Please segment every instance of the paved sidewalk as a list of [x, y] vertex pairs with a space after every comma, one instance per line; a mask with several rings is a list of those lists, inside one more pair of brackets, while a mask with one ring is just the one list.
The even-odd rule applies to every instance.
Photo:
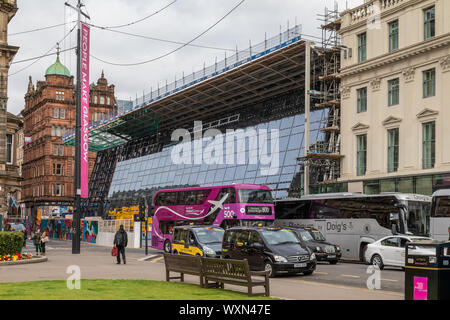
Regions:
[[[0, 283], [15, 282], [53, 280], [65, 280], [70, 276], [65, 272], [70, 265], [80, 266], [82, 279], [136, 279], [165, 281], [165, 268], [163, 263], [138, 260], [144, 257], [143, 252], [127, 252], [127, 265], [117, 265], [114, 258], [110, 255], [111, 248], [97, 247], [92, 248], [88, 245], [83, 245], [81, 255], [72, 255], [70, 249], [55, 247], [47, 253], [48, 262], [33, 265], [5, 266], [0, 267]], [[301, 300], [403, 300], [403, 294], [383, 291], [371, 291], [366, 289], [311, 282], [301, 276], [296, 277], [283, 277], [271, 279], [271, 295], [278, 298]], [[198, 277], [186, 276], [186, 282], [195, 284], [199, 284]], [[245, 292], [243, 287], [225, 286], [230, 289]]]

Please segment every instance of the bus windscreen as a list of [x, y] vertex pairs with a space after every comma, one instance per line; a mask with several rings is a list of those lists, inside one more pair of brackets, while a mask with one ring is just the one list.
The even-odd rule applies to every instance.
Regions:
[[239, 203], [253, 203], [251, 204], [260, 203], [268, 203], [272, 204], [273, 200], [271, 191], [267, 190], [244, 189], [243, 189], [239, 189], [238, 191], [239, 199]]

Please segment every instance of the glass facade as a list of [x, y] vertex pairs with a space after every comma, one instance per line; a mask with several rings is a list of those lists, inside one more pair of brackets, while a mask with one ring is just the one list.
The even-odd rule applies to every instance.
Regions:
[[447, 189], [450, 185], [450, 174], [436, 174], [434, 175], [410, 176], [376, 180], [369, 180], [364, 182], [364, 193], [369, 194], [378, 194], [382, 192], [395, 192], [419, 194], [431, 196], [438, 188], [446, 187]]
[[[257, 143], [250, 143], [251, 139], [244, 137], [244, 143], [235, 138], [232, 149], [225, 138], [226, 128], [222, 128], [223, 140], [219, 147], [213, 144], [213, 140], [203, 141], [203, 148], [199, 148], [200, 143], [192, 141], [190, 144], [178, 144], [165, 147], [161, 152], [117, 163], [109, 193], [110, 199], [116, 193], [144, 190], [156, 190], [174, 187], [193, 186], [205, 186], [239, 184], [260, 184], [269, 186], [273, 192], [273, 197], [279, 199], [287, 196], [295, 176], [301, 174], [301, 168], [296, 159], [304, 155], [304, 113], [296, 115], [248, 127], [241, 126], [243, 131], [257, 133]], [[320, 130], [322, 121], [328, 116], [328, 109], [311, 112], [310, 137], [310, 144], [324, 139], [324, 133]], [[182, 149], [184, 145], [191, 151], [190, 161], [180, 162], [174, 160], [173, 153], [178, 154], [178, 150]], [[200, 150], [203, 154], [203, 161], [196, 161]], [[278, 131], [278, 136], [272, 134], [272, 130]], [[266, 136], [260, 134], [260, 132], [267, 132]], [[256, 161], [251, 157], [256, 154]], [[273, 169], [267, 171], [268, 166]], [[266, 155], [266, 160], [261, 154]], [[216, 136], [215, 142], [219, 141]], [[209, 151], [214, 148], [214, 152]]]

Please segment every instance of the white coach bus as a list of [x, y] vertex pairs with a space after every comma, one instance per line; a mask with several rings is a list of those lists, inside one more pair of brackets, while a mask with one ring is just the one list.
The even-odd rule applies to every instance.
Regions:
[[425, 236], [429, 235], [429, 225], [431, 210], [431, 197], [422, 195], [393, 193], [384, 193], [377, 195], [368, 195], [353, 193], [336, 193], [332, 194], [311, 195], [298, 198], [289, 198], [275, 201], [275, 225], [285, 227], [313, 227], [321, 231], [329, 242], [340, 245], [343, 259], [363, 260], [366, 245], [386, 236], [394, 234], [401, 234]]
[[441, 189], [436, 191], [433, 195], [432, 200], [432, 205], [430, 227], [430, 235], [433, 239], [441, 241], [450, 241], [450, 189]]

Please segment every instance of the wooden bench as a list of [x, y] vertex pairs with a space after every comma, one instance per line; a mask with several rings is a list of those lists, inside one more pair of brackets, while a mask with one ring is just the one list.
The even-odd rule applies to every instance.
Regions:
[[[164, 253], [164, 258], [166, 270], [166, 281], [177, 279], [184, 283], [184, 274], [196, 275], [200, 277], [200, 287], [204, 287], [204, 282], [202, 272], [202, 261], [200, 256], [196, 256], [180, 255]], [[180, 273], [180, 276], [176, 277], [170, 277], [170, 272]]]
[[[202, 273], [205, 283], [205, 287], [208, 287], [208, 281], [212, 281], [220, 284], [220, 286], [223, 290], [225, 283], [235, 285], [248, 287], [248, 296], [259, 295], [263, 295], [270, 296], [269, 275], [269, 271], [254, 272], [250, 270], [248, 262], [246, 259], [242, 260], [216, 259], [210, 258], [202, 258], [201, 264], [202, 268]], [[265, 289], [265, 293], [253, 294], [253, 287], [257, 286], [263, 286]], [[264, 276], [264, 279], [254, 279], [253, 276]]]

